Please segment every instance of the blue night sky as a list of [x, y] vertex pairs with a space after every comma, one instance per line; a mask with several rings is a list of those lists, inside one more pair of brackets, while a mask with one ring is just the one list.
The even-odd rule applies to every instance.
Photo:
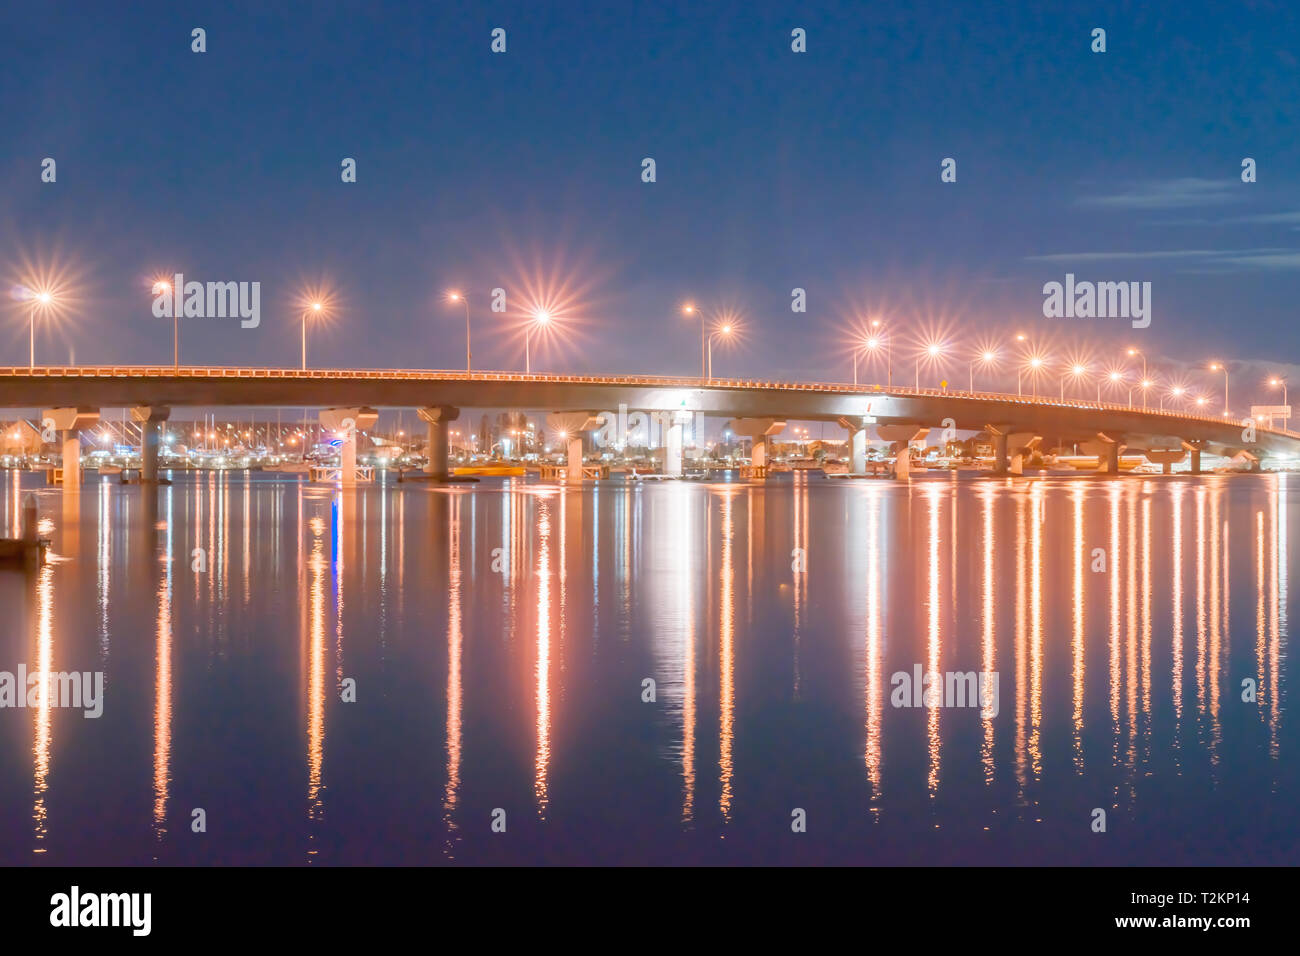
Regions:
[[[1300, 153], [1297, 149], [1300, 25], [1294, 4], [1160, 5], [771, 3], [540, 4], [260, 3], [8, 4], [0, 15], [0, 268], [6, 291], [31, 271], [61, 270], [71, 292], [61, 320], [39, 330], [37, 362], [171, 362], [170, 322], [151, 315], [150, 278], [179, 271], [189, 279], [262, 282], [262, 325], [251, 331], [226, 318], [182, 322], [183, 363], [297, 365], [299, 293], [323, 279], [335, 290], [333, 320], [308, 332], [311, 363], [358, 367], [464, 367], [463, 312], [441, 298], [453, 286], [471, 292], [477, 367], [522, 368], [519, 315], [529, 297], [547, 299], [567, 330], [536, 347], [535, 371], [699, 374], [699, 327], [679, 314], [686, 299], [740, 313], [744, 342], [714, 354], [717, 375], [847, 380], [846, 337], [855, 317], [881, 315], [897, 336], [896, 380], [911, 380], [913, 342], [929, 334], [953, 343], [949, 376], [962, 383], [971, 346], [1023, 330], [1055, 357], [1085, 345], [1102, 366], [1129, 344], [1186, 367], [1222, 356], [1259, 363], [1234, 367], [1243, 387], [1297, 359], [1296, 304], [1300, 281]], [[1070, 272], [1082, 280], [1152, 282], [1153, 323], [1137, 331], [1124, 319], [1044, 319], [1042, 285]], [[27, 311], [8, 294], [0, 363], [27, 361]], [[489, 289], [505, 287], [510, 316], [487, 311]], [[1091, 53], [1091, 28], [1107, 29], [1107, 53]], [[792, 288], [807, 289], [808, 313], [791, 313]], [[191, 28], [207, 30], [207, 53], [190, 52]], [[357, 183], [340, 182], [342, 158], [357, 159]], [[957, 159], [957, 183], [940, 182], [942, 158]], [[1257, 160], [1258, 182], [1241, 183], [1242, 157]], [[507, 53], [489, 51], [492, 28], [507, 30]], [[42, 158], [57, 160], [57, 183], [40, 182]], [[792, 28], [807, 30], [807, 53], [791, 52]], [[642, 158], [656, 159], [657, 183], [641, 182]]]

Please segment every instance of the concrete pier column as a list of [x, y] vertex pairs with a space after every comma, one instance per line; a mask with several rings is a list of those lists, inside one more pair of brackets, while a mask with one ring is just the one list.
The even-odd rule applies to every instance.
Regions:
[[917, 425], [905, 424], [883, 424], [877, 426], [877, 433], [880, 439], [892, 443], [891, 448], [894, 458], [893, 475], [898, 480], [910, 480], [911, 460], [910, 451], [912, 443], [923, 439], [929, 434], [929, 428]]
[[910, 442], [898, 442], [892, 447], [895, 455], [894, 472], [894, 479], [902, 481], [910, 481], [911, 447]]
[[667, 476], [681, 478], [683, 471], [683, 423], [679, 421], [674, 421], [664, 430], [665, 464], [663, 473]]
[[571, 481], [583, 479], [583, 438], [581, 433], [568, 437], [567, 447], [566, 479]]
[[1190, 450], [1190, 462], [1189, 473], [1197, 475], [1202, 474], [1201, 459], [1201, 450], [1199, 448]]
[[993, 444], [993, 470], [995, 474], [1007, 474], [1009, 469], [1008, 454], [1008, 435], [1000, 432], [991, 432]]
[[1152, 448], [1145, 451], [1145, 456], [1149, 462], [1161, 465], [1162, 475], [1168, 475], [1172, 473], [1172, 465], [1181, 462], [1186, 456], [1186, 451], [1180, 448], [1168, 449]]
[[63, 432], [62, 452], [63, 456], [63, 483], [65, 488], [80, 488], [82, 481], [80, 461], [80, 429], [96, 424], [100, 418], [98, 409], [82, 407], [60, 407], [42, 411], [42, 429], [49, 428]]
[[159, 449], [162, 433], [170, 414], [170, 408], [157, 406], [141, 406], [131, 408], [132, 419], [141, 425], [142, 438], [141, 443], [141, 483], [156, 483], [158, 479], [158, 465]]
[[838, 423], [848, 431], [849, 473], [855, 475], [865, 474], [866, 466], [867, 430], [861, 419], [840, 418]]
[[601, 418], [593, 412], [581, 411], [576, 412], [552, 413], [548, 415], [548, 428], [561, 441], [565, 443], [567, 455], [565, 479], [569, 482], [580, 482], [583, 478], [583, 433], [601, 426]]
[[62, 453], [63, 483], [65, 487], [82, 485], [83, 479], [80, 458], [81, 448], [80, 433], [76, 428], [63, 431]]
[[1085, 454], [1096, 455], [1098, 459], [1097, 473], [1115, 475], [1120, 473], [1120, 457], [1126, 446], [1120, 439], [1121, 436], [1115, 436], [1102, 433], [1098, 433], [1094, 439], [1080, 442], [1080, 447]]
[[1108, 443], [1105, 448], [1105, 454], [1104, 469], [1105, 473], [1114, 475], [1119, 473], [1119, 468], [1120, 446], [1116, 443]]
[[786, 426], [786, 421], [773, 418], [738, 418], [731, 421], [727, 426], [735, 435], [751, 438], [751, 465], [758, 474], [766, 474], [761, 469], [767, 469], [770, 450], [767, 439], [780, 434]]
[[426, 463], [423, 471], [435, 480], [444, 481], [450, 476], [448, 449], [448, 425], [459, 417], [459, 409], [451, 406], [430, 406], [418, 410], [419, 417], [427, 423]]
[[371, 428], [377, 421], [377, 411], [367, 407], [345, 407], [320, 410], [319, 421], [322, 427], [335, 432], [337, 437], [343, 441], [340, 450], [340, 484], [344, 487], [354, 487], [356, 483], [356, 445], [358, 432]]

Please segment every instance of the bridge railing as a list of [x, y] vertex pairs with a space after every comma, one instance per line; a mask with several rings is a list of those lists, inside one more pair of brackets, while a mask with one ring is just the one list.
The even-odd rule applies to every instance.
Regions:
[[[68, 366], [0, 367], [0, 377], [71, 378], [146, 378], [207, 379], [247, 378], [266, 379], [397, 380], [582, 384], [679, 388], [757, 389], [874, 396], [925, 397], [964, 397], [972, 400], [1027, 405], [1154, 415], [1185, 421], [1225, 424], [1224, 416], [1203, 415], [1176, 409], [1142, 408], [1130, 404], [1050, 396], [893, 385], [828, 382], [788, 382], [761, 380], [635, 375], [600, 376], [492, 371], [388, 369], [314, 369], [214, 366], [113, 366]], [[1263, 431], [1300, 439], [1300, 432], [1274, 427]]]

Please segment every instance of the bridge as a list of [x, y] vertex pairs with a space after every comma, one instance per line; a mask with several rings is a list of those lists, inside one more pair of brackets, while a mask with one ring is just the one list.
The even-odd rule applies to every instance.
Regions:
[[666, 475], [681, 475], [682, 421], [695, 413], [728, 418], [736, 434], [754, 439], [753, 463], [760, 469], [766, 464], [768, 440], [781, 432], [787, 419], [837, 422], [850, 434], [851, 474], [865, 471], [867, 429], [892, 445], [896, 477], [907, 477], [909, 444], [936, 427], [988, 432], [992, 439], [994, 472], [1017, 471], [1028, 454], [1044, 439], [1077, 444], [1100, 460], [1098, 471], [1116, 473], [1121, 452], [1141, 453], [1167, 470], [1190, 455], [1192, 472], [1199, 472], [1201, 452], [1248, 460], [1255, 469], [1265, 457], [1300, 458], [1300, 433], [1214, 416], [1077, 399], [930, 388], [655, 376], [598, 376], [390, 369], [370, 370], [131, 365], [0, 367], [0, 408], [43, 408], [42, 423], [64, 433], [65, 475], [80, 473], [66, 466], [67, 456], [80, 456], [79, 429], [95, 424], [101, 407], [129, 407], [144, 433], [142, 479], [156, 481], [159, 438], [172, 406], [319, 407], [321, 424], [347, 433], [342, 452], [342, 481], [350, 484], [355, 475], [355, 432], [373, 426], [380, 408], [415, 408], [428, 425], [429, 475], [436, 480], [448, 477], [447, 427], [464, 407], [548, 410], [568, 440], [569, 474], [582, 474], [582, 432], [596, 427], [598, 414], [624, 407], [659, 414], [665, 423]]

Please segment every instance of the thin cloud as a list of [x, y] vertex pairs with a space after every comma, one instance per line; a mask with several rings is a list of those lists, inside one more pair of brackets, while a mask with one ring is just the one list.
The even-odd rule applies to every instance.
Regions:
[[1083, 197], [1078, 200], [1078, 204], [1111, 208], [1158, 210], [1228, 203], [1240, 197], [1239, 184], [1229, 180], [1206, 179], [1188, 177], [1176, 179], [1137, 184], [1122, 192], [1099, 196]]
[[1238, 271], [1242, 269], [1283, 270], [1300, 269], [1300, 248], [1262, 248], [1225, 250], [1097, 251], [1026, 256], [1026, 261], [1061, 263], [1082, 263], [1110, 261], [1175, 261], [1194, 260], [1207, 271], [1220, 272]]

